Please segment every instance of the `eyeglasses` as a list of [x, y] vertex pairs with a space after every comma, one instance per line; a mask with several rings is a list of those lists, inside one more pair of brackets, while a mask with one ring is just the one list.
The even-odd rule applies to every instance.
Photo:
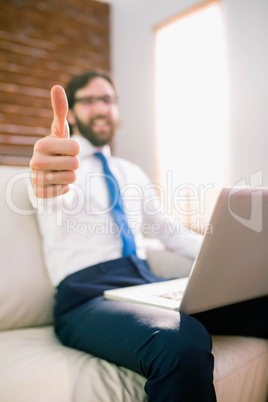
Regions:
[[118, 97], [116, 96], [105, 95], [100, 97], [95, 96], [91, 96], [80, 98], [78, 98], [74, 99], [74, 103], [80, 103], [83, 105], [89, 106], [94, 105], [99, 101], [103, 102], [106, 105], [113, 105], [118, 103]]

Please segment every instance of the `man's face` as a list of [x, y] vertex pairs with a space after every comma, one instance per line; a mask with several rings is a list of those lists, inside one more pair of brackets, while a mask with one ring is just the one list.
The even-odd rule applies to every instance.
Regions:
[[99, 77], [93, 79], [83, 88], [78, 90], [75, 95], [76, 102], [75, 103], [72, 110], [69, 111], [68, 116], [68, 121], [73, 127], [73, 133], [84, 136], [87, 139], [95, 146], [102, 146], [108, 143], [110, 143], [118, 127], [119, 111], [115, 92], [111, 84], [106, 79]]

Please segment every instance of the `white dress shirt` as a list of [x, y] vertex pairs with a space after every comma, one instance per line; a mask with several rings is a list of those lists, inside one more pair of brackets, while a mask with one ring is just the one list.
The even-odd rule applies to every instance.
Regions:
[[79, 155], [80, 165], [78, 169], [76, 182], [70, 185], [70, 191], [65, 195], [49, 199], [38, 199], [33, 195], [32, 186], [29, 186], [29, 194], [33, 207], [36, 208], [40, 231], [42, 236], [45, 261], [52, 284], [56, 286], [68, 275], [82, 269], [98, 263], [122, 257], [122, 251], [123, 243], [118, 229], [113, 219], [109, 202], [109, 196], [100, 160], [93, 155], [101, 150], [107, 158], [110, 168], [117, 180], [121, 191], [124, 207], [131, 228], [134, 234], [137, 248], [137, 256], [142, 259], [146, 258], [144, 243], [144, 235], [160, 239], [168, 248], [190, 257], [194, 258], [199, 250], [202, 240], [202, 236], [181, 227], [173, 218], [165, 213], [153, 186], [149, 179], [137, 165], [120, 158], [111, 156], [110, 149], [107, 145], [100, 149], [95, 147], [83, 137], [73, 136], [80, 143], [81, 151]]

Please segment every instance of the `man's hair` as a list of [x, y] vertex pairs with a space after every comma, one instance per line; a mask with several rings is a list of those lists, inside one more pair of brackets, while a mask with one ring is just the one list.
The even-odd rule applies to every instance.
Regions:
[[72, 109], [74, 105], [75, 101], [75, 95], [78, 90], [83, 88], [92, 80], [96, 78], [102, 78], [108, 81], [111, 85], [115, 91], [117, 93], [115, 85], [111, 77], [107, 74], [103, 72], [95, 70], [91, 70], [93, 71], [87, 71], [75, 76], [70, 80], [65, 89], [68, 101], [68, 105], [70, 109]]

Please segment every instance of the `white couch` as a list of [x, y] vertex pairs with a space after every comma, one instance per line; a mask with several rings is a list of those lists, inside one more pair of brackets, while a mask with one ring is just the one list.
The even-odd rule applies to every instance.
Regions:
[[[27, 197], [26, 184], [28, 172], [26, 168], [8, 167], [1, 166], [0, 171], [1, 217], [0, 313], [0, 402], [139, 402], [146, 401], [146, 395], [143, 389], [145, 381], [143, 377], [122, 367], [118, 367], [94, 356], [62, 346], [54, 334], [52, 322], [53, 290], [48, 279], [43, 260], [39, 231]], [[266, 402], [267, 390], [268, 356], [268, 341], [261, 339], [238, 337], [213, 336], [213, 351], [215, 358], [214, 381], [219, 402]], [[154, 270], [160, 275], [162, 266], [169, 267], [170, 277], [180, 269], [187, 275], [191, 265], [190, 261], [181, 263], [180, 258], [165, 250], [148, 249], [148, 257]]]

